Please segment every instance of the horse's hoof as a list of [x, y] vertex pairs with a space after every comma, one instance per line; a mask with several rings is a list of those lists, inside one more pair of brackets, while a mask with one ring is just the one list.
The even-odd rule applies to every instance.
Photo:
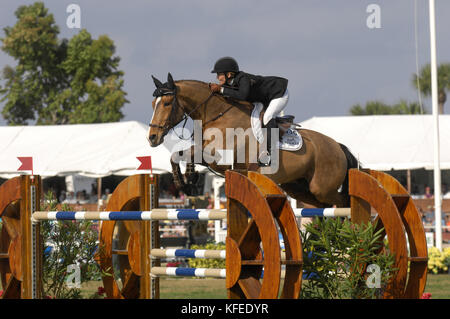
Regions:
[[197, 183], [199, 179], [199, 175], [198, 172], [193, 173], [195, 174], [191, 174], [187, 176], [187, 183], [190, 184], [195, 184]]

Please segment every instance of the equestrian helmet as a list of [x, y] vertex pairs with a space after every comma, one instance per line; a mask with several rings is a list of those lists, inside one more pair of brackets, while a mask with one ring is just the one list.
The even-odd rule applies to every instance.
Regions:
[[239, 72], [239, 68], [238, 64], [234, 58], [230, 57], [223, 57], [216, 61], [214, 68], [211, 72], [212, 73], [216, 73], [235, 72], [235, 73]]

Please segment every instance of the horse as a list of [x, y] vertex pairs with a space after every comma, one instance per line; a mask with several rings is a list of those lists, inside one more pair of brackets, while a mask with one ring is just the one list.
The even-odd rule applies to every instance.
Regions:
[[[202, 152], [214, 145], [214, 140], [203, 138], [200, 145], [194, 145], [187, 150], [190, 157], [186, 170], [186, 174], [193, 172], [194, 163], [206, 166], [220, 174], [224, 174], [225, 170], [230, 168], [246, 170], [255, 170], [267, 176], [277, 183], [289, 196], [302, 202], [320, 208], [334, 206], [339, 207], [348, 207], [350, 200], [348, 193], [348, 169], [358, 167], [358, 162], [346, 146], [325, 135], [315, 131], [297, 127], [303, 139], [303, 146], [298, 151], [289, 151], [279, 150], [276, 157], [278, 169], [265, 174], [262, 167], [249, 159], [250, 145], [259, 145], [251, 132], [251, 124], [250, 120], [253, 103], [228, 99], [220, 94], [211, 93], [208, 83], [195, 80], [174, 80], [169, 72], [166, 84], [152, 76], [156, 89], [154, 93], [155, 98], [152, 102], [153, 113], [147, 137], [151, 147], [155, 147], [161, 144], [168, 132], [181, 122], [189, 117], [194, 120], [201, 121], [201, 130], [202, 134], [210, 135], [211, 130], [229, 139], [233, 139], [233, 165], [207, 161], [202, 158]], [[245, 134], [245, 141], [244, 146], [235, 144], [236, 136], [227, 135], [227, 128], [239, 128], [251, 134]], [[180, 187], [185, 186], [178, 163], [174, 159], [174, 153], [171, 159], [175, 183]], [[245, 153], [245, 160], [238, 161], [238, 157]]]

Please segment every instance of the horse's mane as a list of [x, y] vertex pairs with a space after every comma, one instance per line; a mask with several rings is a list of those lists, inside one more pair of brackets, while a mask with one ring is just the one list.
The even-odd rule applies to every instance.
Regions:
[[175, 83], [182, 82], [194, 82], [202, 84], [205, 84], [206, 86], [207, 83], [203, 81], [191, 79], [182, 79], [184, 80], [179, 80], [175, 81]]
[[[252, 103], [246, 101], [242, 101], [231, 98], [225, 97], [221, 95], [217, 94], [216, 93], [213, 97], [214, 100], [214, 98], [231, 105], [233, 105], [240, 108], [244, 108], [245, 110], [250, 111], [254, 108], [253, 107]], [[205, 86], [205, 88], [209, 90], [209, 88], [208, 83], [198, 80], [189, 79], [185, 80], [178, 80], [174, 82], [177, 83], [183, 82], [181, 83], [192, 82]]]

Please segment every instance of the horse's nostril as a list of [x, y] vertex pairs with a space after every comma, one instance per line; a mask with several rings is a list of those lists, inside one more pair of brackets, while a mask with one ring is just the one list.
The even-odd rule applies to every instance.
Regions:
[[149, 139], [152, 143], [153, 142], [155, 141], [157, 136], [155, 135], [157, 134], [152, 134], [153, 135], [150, 135]]

